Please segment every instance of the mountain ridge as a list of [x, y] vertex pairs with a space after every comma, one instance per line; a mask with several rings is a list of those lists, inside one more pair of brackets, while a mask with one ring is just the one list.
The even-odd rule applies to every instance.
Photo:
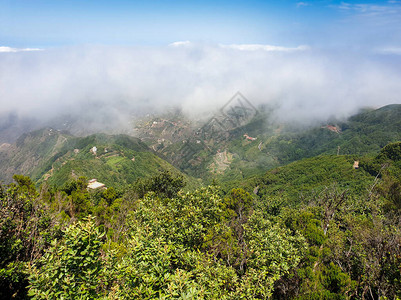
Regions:
[[[0, 180], [11, 183], [13, 174], [20, 173], [30, 175], [35, 181], [42, 183], [47, 180], [51, 183], [60, 184], [76, 176], [97, 177], [108, 184], [119, 181], [123, 184], [131, 183], [142, 176], [154, 175], [155, 170], [169, 170], [202, 179], [207, 184], [217, 179], [222, 182], [245, 179], [257, 175], [263, 175], [266, 171], [296, 161], [321, 155], [361, 155], [379, 152], [386, 144], [401, 140], [401, 105], [393, 104], [376, 109], [364, 110], [344, 121], [330, 120], [310, 128], [302, 128], [286, 123], [276, 123], [272, 121], [272, 111], [262, 111], [247, 123], [243, 125], [224, 132], [215, 132], [197, 135], [199, 124], [186, 119], [183, 114], [172, 114], [165, 116], [148, 117], [136, 129], [136, 133], [139, 138], [122, 134], [113, 135], [101, 133], [80, 137], [73, 136], [67, 131], [58, 130], [48, 127], [21, 135], [14, 144], [3, 143], [0, 147]], [[98, 148], [98, 154], [90, 153], [93, 146]], [[188, 145], [191, 153], [186, 153]]]
[[140, 139], [122, 134], [117, 135], [95, 134], [84, 137], [76, 137], [66, 132], [58, 131], [51, 128], [45, 128], [33, 132], [22, 134], [14, 144], [3, 144], [0, 148], [0, 166], [1, 180], [5, 182], [11, 182], [13, 174], [25, 174], [31, 176], [33, 180], [40, 184], [46, 181], [51, 184], [61, 185], [71, 179], [81, 176], [96, 178], [109, 185], [133, 184], [138, 178], [154, 175], [160, 170], [169, 170], [175, 173], [181, 172], [156, 155], [154, 151], [145, 145]]

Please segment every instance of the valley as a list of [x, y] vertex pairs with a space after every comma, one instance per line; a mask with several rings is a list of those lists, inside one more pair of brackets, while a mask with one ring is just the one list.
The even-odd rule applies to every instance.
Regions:
[[[0, 296], [8, 298], [13, 294], [22, 300], [29, 295], [55, 295], [68, 287], [75, 294], [101, 293], [105, 298], [116, 292], [121, 299], [137, 298], [152, 299], [168, 293], [184, 295], [192, 299], [263, 299], [376, 299], [377, 295], [400, 296], [401, 218], [401, 105], [391, 105], [376, 109], [365, 110], [345, 120], [332, 120], [311, 126], [274, 122], [270, 111], [261, 109], [245, 122], [233, 123], [214, 117], [207, 122], [191, 121], [178, 112], [157, 116], [147, 116], [136, 123], [132, 135], [99, 133], [81, 137], [49, 127], [23, 134], [13, 143], [3, 143], [0, 147], [0, 177], [1, 218], [0, 245], [3, 262], [0, 266]], [[84, 290], [80, 286], [58, 281], [58, 277], [81, 283], [90, 280], [86, 272], [91, 272], [96, 280], [92, 287]], [[116, 264], [111, 264], [107, 257], [112, 257]], [[75, 264], [82, 266], [76, 271]]]

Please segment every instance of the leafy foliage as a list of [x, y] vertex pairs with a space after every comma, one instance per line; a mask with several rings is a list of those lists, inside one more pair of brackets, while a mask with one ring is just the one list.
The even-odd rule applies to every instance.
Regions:
[[140, 197], [143, 197], [146, 193], [150, 192], [154, 192], [157, 196], [162, 197], [171, 198], [175, 197], [180, 189], [182, 189], [185, 185], [184, 179], [182, 175], [174, 176], [170, 171], [163, 171], [156, 175], [146, 179], [138, 180], [134, 185], [135, 189]]
[[[14, 183], [0, 187], [0, 298], [69, 299], [346, 299], [397, 299], [401, 297], [401, 179], [401, 157], [400, 142], [389, 144], [385, 141], [398, 139], [393, 131], [381, 136], [377, 126], [385, 117], [383, 128], [393, 128], [391, 124], [398, 114], [399, 106], [361, 113], [341, 125], [342, 133], [331, 132], [325, 128], [314, 128], [311, 135], [286, 128], [276, 137], [274, 127], [266, 133], [257, 120], [246, 125], [246, 132], [265, 141], [258, 147], [256, 143], [242, 139], [242, 127], [229, 132], [233, 139], [223, 143], [234, 153], [231, 167], [208, 187], [193, 189], [191, 180], [158, 158], [143, 143], [126, 136], [93, 135], [85, 138], [74, 138], [60, 133], [38, 132], [22, 137], [18, 142], [18, 147], [31, 146], [40, 161], [33, 174], [59, 170], [36, 191], [34, 179], [21, 175], [14, 175]], [[74, 176], [85, 174], [117, 184], [102, 190], [88, 191], [86, 177]], [[303, 159], [250, 178], [242, 179], [276, 164], [289, 162], [298, 158]], [[359, 154], [333, 155], [333, 145], [338, 143], [346, 151]], [[257, 170], [245, 161], [258, 161], [263, 167]], [[200, 168], [207, 167], [208, 154], [204, 151], [205, 160], [199, 162]], [[262, 156], [277, 155], [273, 160], [257, 160]], [[94, 143], [98, 146], [96, 154], [89, 151]], [[360, 161], [358, 170], [353, 168], [354, 161]], [[220, 145], [211, 141], [210, 146], [217, 149]], [[34, 142], [43, 138], [43, 146]], [[327, 154], [312, 157], [315, 152]], [[316, 147], [306, 152], [314, 142]], [[223, 189], [216, 184], [222, 181]]]
[[51, 217], [42, 202], [37, 199], [38, 195], [34, 185], [30, 178], [22, 175], [15, 175], [14, 178], [17, 184], [11, 184], [7, 186], [0, 186], [0, 298], [6, 299], [12, 297], [22, 299], [26, 297], [27, 274], [26, 269], [27, 263], [31, 262], [39, 258], [46, 247], [50, 244], [51, 238], [57, 234], [57, 226], [52, 222]]
[[82, 222], [70, 226], [63, 231], [64, 235], [63, 239], [59, 242], [56, 238], [50, 247], [46, 252], [33, 266], [31, 270], [29, 295], [34, 299], [95, 299], [100, 298], [108, 293], [110, 288], [110, 266], [107, 261], [108, 257], [102, 256], [101, 250], [104, 234], [101, 234], [95, 226], [92, 218], [89, 217]]

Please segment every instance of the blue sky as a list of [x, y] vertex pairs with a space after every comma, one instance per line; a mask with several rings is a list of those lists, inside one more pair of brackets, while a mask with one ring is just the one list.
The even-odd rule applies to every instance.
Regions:
[[99, 0], [95, 1], [89, 0], [0, 0], [0, 46], [19, 47], [48, 47], [83, 44], [134, 45], [160, 45], [187, 40], [204, 43], [243, 44], [264, 44], [294, 46], [305, 44], [320, 47], [345, 46], [360, 47], [401, 47], [401, 0], [381, 1], [292, 1], [288, 0], [272, 1], [238, 1], [234, 0], [200, 1], [129, 1], [118, 0], [110, 1]]

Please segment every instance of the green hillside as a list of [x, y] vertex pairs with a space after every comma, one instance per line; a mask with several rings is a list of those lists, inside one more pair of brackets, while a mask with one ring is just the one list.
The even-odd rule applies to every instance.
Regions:
[[332, 125], [339, 129], [339, 133], [331, 131], [325, 126], [310, 129], [305, 131], [291, 132], [291, 131], [278, 135], [265, 144], [264, 152], [276, 155], [281, 164], [286, 163], [308, 157], [324, 154], [357, 154], [378, 153], [383, 147], [389, 143], [401, 140], [401, 105], [390, 105], [374, 110], [370, 110], [357, 114], [342, 122], [338, 121], [333, 121], [326, 125]]
[[[208, 299], [398, 299], [400, 295], [401, 233], [399, 223], [401, 211], [401, 142], [386, 145], [378, 154], [357, 156], [341, 155], [323, 155], [298, 161], [269, 171], [264, 175], [230, 183], [220, 189], [217, 185], [183, 192], [183, 177], [164, 172], [120, 189], [110, 188], [96, 192], [87, 191], [87, 182], [79, 178], [66, 185], [50, 188], [45, 184], [38, 191], [29, 177], [20, 175], [14, 176], [15, 184], [0, 185], [0, 257], [0, 296], [5, 299], [16, 298], [64, 299], [76, 294], [88, 299], [141, 299], [169, 298]], [[132, 154], [128, 147], [118, 149], [118, 137], [90, 136], [86, 141], [97, 142], [97, 154], [86, 151], [91, 149], [88, 143], [72, 160], [66, 152], [62, 157], [70, 161], [81, 161], [83, 170], [102, 161], [112, 170], [125, 161], [124, 155]], [[359, 160], [361, 167], [354, 169], [355, 159]]]
[[255, 176], [246, 180], [240, 181], [234, 180], [226, 183], [228, 190], [234, 186], [240, 186], [251, 192], [255, 192], [261, 200], [266, 197], [283, 197], [295, 204], [299, 204], [303, 197], [306, 198], [316, 193], [320, 192], [325, 188], [331, 186], [335, 186], [340, 189], [346, 190], [353, 194], [360, 194], [366, 192], [367, 188], [372, 185], [375, 177], [363, 168], [355, 169], [352, 167], [357, 156], [341, 155], [337, 156], [333, 155], [322, 155], [297, 161], [284, 166], [273, 169], [260, 176]]
[[[279, 205], [289, 207], [296, 207], [307, 204], [310, 199], [318, 197], [328, 189], [345, 191], [349, 196], [357, 198], [365, 197], [373, 189], [391, 191], [391, 198], [395, 205], [401, 207], [401, 187], [399, 179], [401, 175], [401, 142], [387, 144], [378, 154], [362, 155], [322, 155], [310, 158], [306, 158], [268, 171], [264, 175], [253, 176], [244, 180], [232, 179], [221, 184], [227, 192], [236, 187], [240, 187], [253, 194], [265, 204], [276, 199], [286, 200]], [[359, 167], [354, 169], [354, 162], [359, 162]]]
[[[224, 145], [227, 150], [233, 157], [231, 164], [220, 176], [221, 181], [236, 179], [243, 179], [253, 175], [263, 174], [267, 170], [299, 160], [320, 155], [355, 155], [374, 154], [389, 143], [401, 140], [401, 105], [390, 105], [376, 110], [371, 110], [360, 113], [343, 122], [335, 121], [307, 129], [295, 127], [290, 124], [276, 124], [260, 117], [242, 128], [237, 128], [235, 132], [231, 132], [232, 139]], [[244, 132], [257, 139], [251, 141], [243, 137]], [[336, 128], [338, 132], [329, 129]]]
[[18, 138], [15, 144], [3, 144], [0, 149], [0, 180], [1, 180], [7, 183], [12, 181], [13, 174], [28, 174], [32, 176], [36, 179], [39, 179], [40, 175], [48, 160], [62, 151], [66, 146], [74, 137], [65, 132], [56, 131], [50, 128], [46, 128], [40, 130], [24, 134]]
[[[1, 180], [8, 182], [13, 174], [25, 174], [31, 176], [38, 185], [46, 181], [51, 185], [60, 186], [69, 180], [84, 176], [89, 179], [94, 178], [108, 186], [121, 186], [134, 183], [137, 179], [154, 175], [161, 171], [166, 170], [179, 174], [180, 172], [163, 159], [159, 157], [143, 143], [139, 139], [123, 135], [115, 135], [97, 134], [85, 137], [76, 137], [49, 128], [25, 134], [18, 139], [15, 145], [11, 145], [3, 149], [2, 154], [3, 158], [0, 168], [3, 170]], [[187, 181], [191, 184], [197, 183], [186, 175]]]
[[[199, 123], [191, 122], [182, 115], [171, 114], [163, 118], [146, 119], [137, 129], [142, 140], [124, 135], [112, 135], [98, 134], [85, 137], [75, 137], [67, 133], [47, 128], [22, 135], [13, 145], [5, 144], [0, 145], [0, 181], [11, 182], [13, 173], [27, 174], [40, 183], [46, 180], [52, 184], [59, 184], [75, 177], [84, 176], [97, 179], [107, 184], [121, 184], [131, 183], [141, 177], [155, 174], [156, 170], [175, 170], [171, 165], [190, 176], [202, 179], [205, 183], [241, 180], [263, 174], [268, 170], [305, 158], [321, 155], [360, 155], [377, 152], [388, 143], [401, 140], [401, 105], [389, 105], [376, 110], [366, 110], [349, 118], [345, 121], [332, 121], [313, 127], [307, 128], [274, 122], [273, 112], [267, 109], [263, 110], [245, 125], [226, 131], [204, 132], [200, 135], [196, 134]], [[96, 146], [98, 150], [96, 155], [89, 151]]]
[[[401, 204], [401, 141], [379, 147], [388, 139], [399, 139], [397, 126], [398, 106], [390, 106], [377, 111], [365, 111], [344, 123], [304, 130], [266, 122], [261, 114], [243, 127], [232, 129], [224, 138], [212, 136], [200, 142], [192, 141], [193, 157], [182, 154], [182, 141], [175, 135], [176, 141], [157, 153], [140, 140], [129, 136], [97, 134], [85, 137], [78, 137], [48, 129], [25, 134], [14, 145], [1, 145], [2, 171], [24, 171], [34, 179], [21, 175], [13, 175], [14, 183], [0, 185], [0, 298], [9, 299], [65, 299], [77, 296], [88, 299], [290, 299], [398, 299], [401, 295], [401, 235], [400, 226]], [[160, 156], [167, 157], [183, 170], [213, 184], [198, 189], [198, 181], [176, 169]], [[97, 179], [107, 185], [107, 189], [89, 190], [87, 181], [80, 176]], [[349, 147], [355, 154], [332, 153], [332, 147], [341, 141], [340, 150]], [[361, 144], [355, 143], [355, 136], [361, 137]], [[170, 128], [176, 129], [174, 123], [169, 123]]]
[[401, 105], [389, 105], [376, 110], [371, 109], [362, 111], [346, 120], [333, 120], [311, 127], [306, 127], [300, 124], [275, 122], [274, 111], [267, 109], [260, 109], [259, 113], [245, 125], [226, 131], [207, 131], [197, 135], [199, 124], [192, 124], [181, 115], [168, 115], [163, 118], [155, 118], [147, 121], [137, 128], [139, 135], [160, 154], [167, 158], [175, 166], [186, 173], [212, 183], [212, 179], [224, 182], [235, 179], [240, 180], [256, 175], [260, 175], [269, 170], [305, 158], [321, 155], [361, 155], [371, 153], [378, 153], [382, 147], [389, 143], [401, 140]]

